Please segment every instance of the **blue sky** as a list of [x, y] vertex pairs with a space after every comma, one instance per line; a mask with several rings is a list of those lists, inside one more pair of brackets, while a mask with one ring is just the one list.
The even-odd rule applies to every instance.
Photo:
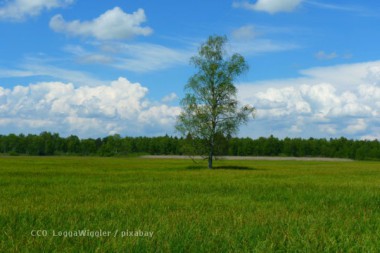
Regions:
[[322, 0], [262, 0], [254, 1], [240, 0], [176, 1], [170, 0], [152, 1], [145, 0], [133, 1], [111, 0], [106, 1], [64, 0], [0, 0], [0, 134], [17, 133], [38, 133], [42, 131], [57, 132], [64, 136], [75, 134], [81, 137], [99, 137], [116, 133], [133, 136], [142, 135], [152, 136], [166, 134], [175, 134], [174, 127], [175, 120], [180, 111], [179, 102], [184, 93], [183, 88], [194, 69], [189, 65], [189, 58], [196, 53], [199, 46], [210, 35], [227, 35], [229, 39], [228, 51], [241, 53], [250, 64], [250, 71], [237, 81], [239, 101], [255, 106], [257, 110], [256, 118], [241, 128], [239, 135], [254, 137], [274, 135], [280, 137], [319, 137], [326, 138], [343, 136], [358, 139], [371, 139], [380, 138], [380, 37], [380, 2], [373, 0], [354, 1]]

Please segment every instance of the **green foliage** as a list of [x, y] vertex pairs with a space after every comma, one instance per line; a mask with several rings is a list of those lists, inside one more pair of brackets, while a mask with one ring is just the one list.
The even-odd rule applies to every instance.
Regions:
[[[380, 191], [379, 162], [306, 162], [284, 161], [215, 161], [218, 174], [204, 168], [206, 163], [196, 168], [187, 160], [147, 159], [132, 158], [62, 157], [0, 157], [0, 252], [296, 252], [377, 252], [380, 247]], [[140, 229], [155, 232], [152, 238], [122, 237], [52, 237], [52, 230], [75, 230], [79, 229], [119, 231]], [[48, 230], [49, 235], [45, 237], [34, 237], [30, 234], [33, 229]]]
[[183, 109], [182, 113], [178, 117], [176, 128], [183, 136], [189, 136], [190, 144], [193, 148], [189, 150], [198, 155], [204, 155], [208, 157], [209, 161], [209, 168], [212, 168], [212, 161], [213, 157], [218, 151], [218, 147], [221, 146], [227, 137], [236, 134], [240, 125], [248, 121], [249, 116], [253, 114], [254, 110], [253, 106], [247, 105], [239, 108], [238, 102], [236, 98], [236, 88], [234, 85], [235, 80], [243, 73], [248, 70], [248, 66], [245, 61], [244, 57], [238, 54], [234, 54], [228, 59], [225, 49], [227, 38], [219, 36], [210, 36], [208, 40], [199, 48], [198, 55], [191, 58], [191, 62], [198, 71], [190, 78], [185, 88], [187, 92], [181, 102]]
[[[57, 133], [53, 134], [46, 132], [37, 135], [19, 135], [11, 134], [7, 136], [0, 135], [0, 154], [7, 155], [30, 155], [43, 156], [58, 155], [103, 156], [137, 156], [137, 154], [166, 155], [171, 155], [198, 154], [196, 148], [202, 144], [201, 139], [193, 139], [191, 135], [186, 136], [186, 139], [168, 136], [152, 137], [122, 137], [118, 135], [109, 136], [104, 138], [91, 139], [80, 139], [76, 136], [71, 136], [66, 138], [60, 137]], [[267, 138], [261, 137], [257, 139], [245, 138], [233, 138], [222, 135], [215, 135], [215, 141], [216, 145], [214, 151], [216, 155], [245, 156], [268, 156], [319, 157], [346, 158], [360, 160], [380, 160], [380, 142], [376, 140], [372, 141], [350, 140], [345, 138], [333, 139], [303, 139], [297, 138], [293, 139], [289, 138], [281, 139], [271, 136]]]

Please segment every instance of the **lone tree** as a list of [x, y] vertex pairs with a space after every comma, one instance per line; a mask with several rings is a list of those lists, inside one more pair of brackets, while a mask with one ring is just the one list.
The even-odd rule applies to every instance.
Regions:
[[236, 88], [233, 83], [241, 74], [248, 70], [248, 66], [243, 56], [236, 54], [228, 57], [225, 47], [227, 42], [227, 37], [223, 36], [210, 36], [206, 42], [201, 45], [197, 55], [191, 58], [191, 63], [197, 69], [197, 73], [191, 76], [185, 88], [187, 92], [181, 103], [183, 108], [182, 113], [178, 116], [176, 128], [191, 144], [191, 153], [194, 155], [201, 155], [208, 158], [208, 166], [211, 170], [214, 157], [222, 148], [231, 136], [236, 134], [240, 125], [247, 122], [250, 115], [254, 115], [255, 108], [249, 105], [240, 107], [236, 98]]

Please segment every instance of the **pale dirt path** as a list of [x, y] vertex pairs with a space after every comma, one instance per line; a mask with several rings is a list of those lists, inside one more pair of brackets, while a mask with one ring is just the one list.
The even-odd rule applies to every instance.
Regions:
[[[218, 157], [219, 160], [257, 160], [278, 161], [321, 161], [342, 162], [350, 162], [354, 160], [349, 159], [335, 158], [313, 157], [278, 157], [256, 156], [221, 156], [223, 157]], [[146, 156], [141, 156], [141, 158], [154, 159], [192, 159], [188, 156], [168, 155], [144, 155]], [[201, 157], [197, 156], [199, 157], [193, 157], [193, 159], [201, 159]]]

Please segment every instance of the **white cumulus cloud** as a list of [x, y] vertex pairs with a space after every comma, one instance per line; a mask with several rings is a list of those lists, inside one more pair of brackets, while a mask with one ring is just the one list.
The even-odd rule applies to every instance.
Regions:
[[258, 0], [254, 3], [251, 3], [247, 1], [239, 2], [234, 2], [233, 5], [236, 8], [242, 8], [250, 10], [267, 12], [271, 14], [272, 14], [280, 12], [290, 12], [294, 10], [295, 8], [301, 4], [303, 0]]
[[149, 35], [154, 31], [149, 27], [144, 27], [140, 25], [146, 21], [146, 16], [143, 9], [139, 9], [131, 14], [125, 13], [120, 7], [116, 7], [107, 11], [98, 17], [90, 21], [82, 21], [78, 20], [72, 21], [66, 21], [62, 15], [55, 15], [50, 21], [50, 26], [55, 32], [59, 32], [74, 36], [78, 36], [93, 37], [100, 40], [127, 39], [140, 35], [146, 36]]
[[19, 86], [9, 89], [0, 86], [0, 130], [4, 132], [37, 133], [43, 131], [59, 132], [64, 135], [76, 134], [82, 137], [97, 137], [115, 133], [130, 135], [153, 135], [164, 134], [172, 131], [175, 120], [180, 111], [180, 107], [170, 106], [162, 102], [152, 102], [147, 97], [148, 89], [138, 83], [132, 83], [124, 78], [120, 78], [107, 85], [75, 87], [72, 83], [48, 82]]
[[[290, 136], [313, 137], [337, 137], [344, 136], [361, 139], [370, 136], [378, 136], [380, 120], [380, 62], [368, 62], [359, 64], [343, 65], [311, 69], [301, 72], [309, 75], [296, 79], [277, 81], [276, 80], [250, 84], [243, 84], [238, 86], [239, 96], [243, 103], [253, 104], [257, 110], [257, 117], [252, 127], [260, 130], [262, 135], [268, 135], [272, 134], [282, 137]], [[335, 72], [335, 78], [329, 78]], [[330, 82], [325, 81], [330, 79]]]
[[164, 96], [166, 97], [163, 97], [161, 101], [165, 103], [171, 102], [179, 99], [178, 95], [175, 93], [174, 92], [170, 93], [171, 94]]
[[70, 4], [74, 2], [74, 0], [10, 0], [5, 2], [3, 6], [0, 5], [0, 19], [18, 21], [20, 21], [28, 17], [35, 16], [39, 15], [43, 10], [47, 10], [60, 7], [63, 7]]
[[349, 134], [356, 134], [356, 133], [365, 131], [367, 128], [367, 124], [365, 120], [363, 119], [356, 119], [356, 120], [348, 125], [348, 126], [343, 130]]

